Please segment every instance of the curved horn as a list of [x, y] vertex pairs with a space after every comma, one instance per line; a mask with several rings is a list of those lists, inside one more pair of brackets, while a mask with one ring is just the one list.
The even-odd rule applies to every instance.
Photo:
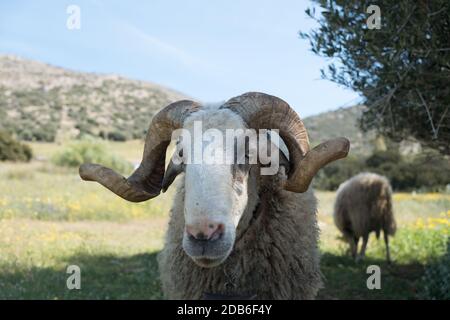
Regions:
[[349, 140], [343, 137], [338, 138], [326, 141], [320, 144], [307, 153], [305, 157], [301, 162], [298, 168], [287, 181], [284, 187], [287, 190], [301, 193], [307, 191], [312, 180], [318, 171], [320, 169], [331, 162], [346, 157], [349, 151], [350, 144]]
[[301, 193], [307, 190], [312, 179], [320, 168], [330, 162], [346, 156], [349, 148], [349, 143], [347, 139], [343, 138], [329, 141], [322, 144], [310, 151], [308, 135], [303, 123], [295, 111], [283, 100], [274, 96], [256, 92], [250, 92], [231, 99], [225, 103], [223, 107], [231, 110], [240, 115], [250, 128], [259, 129], [278, 129], [281, 136], [289, 149], [291, 168], [288, 179], [285, 184], [284, 188], [289, 191]]
[[119, 196], [129, 201], [136, 202], [144, 201], [158, 196], [161, 190], [165, 167], [165, 157], [166, 149], [170, 142], [173, 130], [181, 128], [185, 119], [189, 114], [198, 110], [201, 105], [189, 100], [182, 100], [169, 105], [157, 113], [153, 118], [148, 130], [145, 143], [143, 157], [140, 165], [128, 179], [125, 178], [111, 169], [95, 164], [83, 164], [79, 169], [80, 177], [84, 180], [98, 182]]

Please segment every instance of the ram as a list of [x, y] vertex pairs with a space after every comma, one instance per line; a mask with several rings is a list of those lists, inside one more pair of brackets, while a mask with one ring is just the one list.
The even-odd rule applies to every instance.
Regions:
[[[375, 232], [378, 239], [382, 229], [386, 248], [386, 257], [388, 262], [390, 262], [389, 242], [389, 235], [393, 236], [396, 231], [396, 224], [393, 213], [392, 204], [392, 190], [389, 182], [387, 178], [373, 173], [360, 173], [340, 185], [337, 192], [334, 210], [334, 220], [337, 227], [343, 234], [345, 239], [349, 243], [352, 256], [357, 260], [364, 258], [370, 232]], [[362, 244], [360, 254], [357, 254], [358, 248], [358, 243], [360, 238], [362, 238]]]
[[[150, 199], [165, 191], [179, 174], [178, 187], [174, 200], [164, 247], [158, 257], [161, 281], [165, 297], [175, 299], [194, 299], [230, 296], [235, 298], [280, 299], [313, 299], [322, 283], [319, 264], [318, 231], [316, 216], [316, 199], [310, 186], [311, 181], [318, 170], [328, 163], [346, 156], [349, 148], [349, 140], [342, 138], [327, 141], [310, 150], [306, 129], [295, 111], [283, 100], [266, 94], [251, 92], [231, 99], [221, 105], [205, 106], [186, 100], [172, 103], [155, 115], [148, 130], [142, 163], [128, 179], [101, 165], [85, 164], [80, 167], [80, 176], [85, 180], [96, 181], [126, 200], [137, 202]], [[233, 129], [236, 135], [245, 134], [245, 130], [277, 129], [288, 150], [286, 156], [277, 148], [279, 164], [275, 173], [271, 175], [262, 175], [263, 164], [258, 161], [252, 164], [248, 161], [210, 164], [185, 161], [174, 161], [175, 156], [182, 159], [186, 156], [177, 150], [191, 150], [193, 146], [187, 145], [187, 136], [195, 133], [196, 124], [201, 123], [203, 132], [212, 129], [225, 135], [227, 130]], [[238, 143], [231, 147], [227, 144], [216, 144], [213, 151], [219, 154], [242, 151], [246, 157], [253, 151], [247, 142], [244, 147]], [[174, 132], [183, 129], [177, 141], [182, 147], [177, 149], [165, 171], [165, 154]]]

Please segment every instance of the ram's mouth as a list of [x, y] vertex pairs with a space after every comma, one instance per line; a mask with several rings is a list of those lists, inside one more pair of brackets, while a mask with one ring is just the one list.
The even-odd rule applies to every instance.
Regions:
[[224, 257], [216, 258], [202, 257], [196, 258], [192, 258], [195, 263], [201, 267], [208, 268], [216, 267], [217, 266], [224, 262], [226, 258], [226, 256]]

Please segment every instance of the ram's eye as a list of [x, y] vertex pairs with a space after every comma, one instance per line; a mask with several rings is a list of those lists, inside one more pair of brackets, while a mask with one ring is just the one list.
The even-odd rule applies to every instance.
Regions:
[[249, 172], [251, 165], [250, 165], [248, 160], [247, 157], [245, 163], [241, 164], [238, 164], [235, 166], [238, 171], [245, 174]]

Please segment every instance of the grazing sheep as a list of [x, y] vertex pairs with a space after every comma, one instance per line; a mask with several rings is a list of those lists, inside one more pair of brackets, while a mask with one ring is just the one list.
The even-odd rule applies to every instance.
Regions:
[[[364, 258], [366, 248], [368, 241], [368, 237], [370, 232], [374, 231], [379, 239], [380, 230], [383, 230], [387, 260], [390, 264], [389, 240], [387, 236], [395, 234], [396, 226], [392, 206], [392, 192], [390, 184], [387, 178], [373, 173], [360, 173], [340, 185], [337, 192], [334, 210], [334, 220], [337, 227], [343, 234], [345, 239], [349, 242], [352, 256], [357, 260]], [[363, 241], [359, 257], [357, 256], [358, 242], [362, 236]]]
[[[299, 117], [287, 103], [276, 97], [260, 93], [249, 93], [233, 98], [219, 106], [204, 106], [185, 100], [174, 103], [161, 110], [153, 119], [148, 132], [141, 164], [127, 180], [110, 169], [95, 164], [85, 164], [80, 167], [80, 176], [85, 180], [96, 181], [126, 200], [138, 202], [152, 198], [168, 188], [178, 174], [185, 173], [180, 178], [172, 209], [164, 247], [158, 257], [163, 290], [166, 297], [173, 299], [193, 299], [230, 296], [236, 298], [255, 297], [259, 299], [313, 299], [321, 285], [321, 277], [317, 244], [318, 234], [316, 215], [316, 199], [309, 185], [316, 172], [327, 163], [346, 156], [349, 148], [348, 140], [343, 138], [327, 141], [310, 151], [307, 133]], [[279, 165], [274, 175], [261, 175], [263, 163], [200, 164], [174, 161], [176, 155], [184, 159], [186, 150], [190, 150], [187, 135], [195, 133], [195, 124], [201, 121], [203, 131], [213, 129], [223, 134], [228, 129], [238, 129], [237, 138], [242, 138], [244, 129], [278, 129], [290, 155], [280, 152], [281, 146], [275, 150], [279, 156]], [[176, 151], [165, 171], [165, 153], [173, 131], [180, 128], [185, 129], [178, 139]], [[243, 147], [246, 157], [251, 150], [245, 146], [234, 145], [233, 152], [237, 156]], [[218, 144], [212, 149], [219, 153], [230, 151], [226, 145]]]

